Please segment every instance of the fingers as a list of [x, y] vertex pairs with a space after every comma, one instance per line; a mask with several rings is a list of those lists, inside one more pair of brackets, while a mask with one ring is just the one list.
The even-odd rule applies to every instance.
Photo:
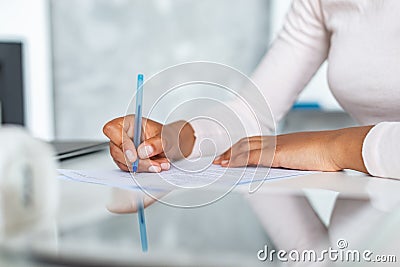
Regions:
[[[136, 161], [137, 155], [135, 147], [132, 140], [128, 134], [129, 129], [130, 127], [127, 123], [128, 120], [125, 118], [118, 118], [109, 122], [103, 127], [103, 131], [106, 136], [110, 139], [110, 150], [111, 154], [115, 160], [121, 163], [126, 162], [122, 159], [126, 158], [117, 150], [116, 146], [124, 150], [125, 155], [129, 162], [133, 162]], [[131, 115], [127, 117], [132, 117]], [[114, 144], [115, 146], [111, 145]]]
[[256, 166], [261, 165], [266, 166], [270, 166], [273, 158], [274, 152], [274, 142], [273, 137], [268, 137], [254, 136], [256, 137], [243, 138], [220, 156], [215, 159], [213, 163], [226, 167]]
[[213, 164], [219, 164], [217, 165], [224, 164], [228, 163], [230, 158], [234, 155], [240, 154], [240, 152], [238, 152], [238, 149], [240, 145], [240, 140], [239, 142], [235, 144], [229, 149], [214, 160]]
[[[161, 158], [157, 159], [140, 159], [139, 161], [138, 172], [143, 172], [158, 173], [162, 171], [166, 171], [170, 169], [170, 165], [169, 161], [165, 158]], [[130, 164], [127, 166], [129, 170], [132, 170], [132, 164]]]
[[[110, 139], [110, 153], [113, 159], [117, 165], [121, 170], [128, 171], [132, 168], [132, 164], [137, 160], [137, 153], [132, 138], [127, 134], [133, 132], [131, 125], [129, 121], [133, 120], [133, 116], [126, 116], [128, 117], [118, 118], [113, 120], [109, 122], [103, 127], [103, 131], [106, 136]], [[167, 166], [163, 160], [154, 161], [156, 160], [147, 159], [145, 160], [139, 160], [139, 172], [153, 172], [157, 173], [163, 170], [169, 169], [168, 164]], [[164, 162], [163, 166], [160, 165]]]
[[274, 165], [273, 161], [274, 157], [274, 152], [273, 150], [265, 149], [255, 149], [236, 155], [232, 156], [230, 159], [225, 161], [220, 164], [223, 167], [232, 167], [232, 168], [236, 167], [253, 166], [276, 167], [279, 167], [275, 165]]
[[161, 170], [162, 171], [166, 171], [170, 169], [171, 167], [171, 165], [168, 159], [166, 158], [160, 158], [158, 159], [154, 159], [153, 162], [156, 162], [160, 164]]
[[[138, 172], [150, 172], [157, 173], [163, 171], [170, 170], [170, 165], [169, 161], [165, 158], [160, 158], [156, 159], [147, 159], [139, 160], [139, 167]], [[124, 171], [128, 171], [132, 169], [132, 165], [135, 160], [132, 162], [128, 159], [127, 155], [122, 152], [122, 149], [113, 143], [110, 143], [110, 153], [118, 167]]]
[[[133, 126], [134, 116], [130, 114], [129, 116], [118, 118], [107, 123], [103, 128], [103, 132], [110, 140], [110, 154], [120, 169], [126, 171], [132, 169], [132, 164], [138, 159], [138, 154], [132, 139], [133, 131]], [[167, 159], [161, 159], [165, 158], [163, 151], [163, 143], [159, 134], [162, 125], [149, 120], [144, 119], [145, 126], [147, 125], [145, 135], [150, 137], [145, 143], [140, 145], [140, 151], [141, 159], [139, 162], [139, 172], [158, 172], [170, 169], [170, 165]], [[156, 155], [158, 159], [154, 159]]]
[[137, 152], [134, 144], [132, 139], [128, 136], [126, 132], [123, 131], [122, 134], [122, 142], [121, 147], [123, 150], [128, 160], [132, 163], [136, 161], [137, 157]]
[[233, 167], [253, 166], [257, 166], [261, 165], [266, 166], [271, 164], [266, 161], [268, 160], [263, 160], [265, 155], [263, 154], [266, 152], [261, 149], [256, 149], [254, 150], [246, 151], [246, 152], [236, 155], [233, 156], [228, 160], [219, 164], [223, 167]]
[[[114, 143], [110, 142], [110, 153], [114, 161], [117, 162], [121, 164], [128, 165], [126, 164], [135, 162], [136, 158], [137, 158], [135, 149], [134, 151], [129, 150], [125, 151], [125, 154], [124, 154], [122, 149]], [[132, 152], [132, 156], [131, 154]]]
[[158, 173], [162, 171], [165, 171], [170, 169], [170, 165], [169, 161], [165, 158], [161, 158], [157, 159], [143, 159], [139, 160], [139, 166], [138, 171], [141, 172], [145, 172]]
[[[142, 172], [159, 173], [162, 171], [166, 171], [170, 169], [171, 167], [170, 163], [169, 162], [166, 158], [161, 158], [157, 159], [153, 159], [155, 160], [149, 159], [143, 159], [139, 160], [138, 172]], [[132, 171], [132, 164], [129, 163], [129, 165], [125, 164], [121, 164], [120, 162], [116, 162], [117, 166], [122, 170], [127, 171]]]
[[[126, 136], [122, 136], [123, 132], [127, 133], [128, 131], [131, 132], [130, 128], [132, 128], [128, 124], [129, 120], [128, 120], [123, 117], [122, 117], [112, 120], [103, 126], [103, 132], [110, 140], [112, 142], [118, 146], [121, 146], [123, 142], [123, 138]], [[133, 117], [131, 116], [126, 116], [129, 117]]]
[[257, 136], [253, 137], [247, 138], [242, 139], [235, 144], [229, 149], [221, 155], [215, 159], [213, 163], [218, 165], [222, 164], [226, 165], [230, 159], [231, 157], [240, 155], [241, 154], [251, 150], [260, 149], [263, 147], [263, 142], [261, 137]]
[[123, 149], [119, 146], [112, 142], [110, 142], [110, 153], [114, 161], [120, 169], [125, 171], [129, 171], [129, 166], [131, 166], [133, 162], [135, 162], [137, 158], [136, 150], [133, 149], [125, 150], [125, 153], [123, 153]]
[[225, 163], [229, 160], [231, 153], [231, 148], [229, 149], [225, 152], [216, 158], [215, 159], [213, 162], [213, 164], [219, 165], [223, 163]]

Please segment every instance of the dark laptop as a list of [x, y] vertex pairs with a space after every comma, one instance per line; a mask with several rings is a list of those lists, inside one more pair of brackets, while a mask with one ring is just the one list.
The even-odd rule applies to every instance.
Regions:
[[75, 157], [92, 153], [104, 150], [108, 148], [108, 142], [90, 141], [53, 141], [49, 143], [55, 148], [56, 154], [56, 159], [62, 160]]

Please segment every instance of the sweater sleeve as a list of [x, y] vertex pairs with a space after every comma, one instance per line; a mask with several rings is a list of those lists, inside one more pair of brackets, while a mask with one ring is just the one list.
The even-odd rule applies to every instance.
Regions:
[[400, 178], [400, 122], [382, 122], [373, 127], [367, 135], [364, 141], [362, 152], [364, 163], [369, 173], [374, 176], [396, 178]]
[[[325, 27], [320, 0], [294, 0], [285, 21], [283, 28], [252, 76], [253, 82], [257, 85], [269, 106], [272, 116], [264, 116], [261, 110], [265, 109], [265, 101], [254, 100], [250, 103], [252, 108], [260, 119], [257, 121], [251, 116], [242, 119], [247, 135], [261, 135], [267, 132], [274, 135], [275, 121], [280, 121], [290, 109], [300, 93], [308, 83], [328, 56], [329, 46], [329, 34]], [[218, 154], [230, 147], [232, 140], [228, 140], [228, 136], [221, 125], [216, 125], [209, 121], [200, 119], [192, 122], [196, 137], [195, 145], [191, 157], [202, 155], [211, 153], [204, 151], [200, 152], [200, 144], [206, 139], [212, 139]], [[238, 101], [234, 100], [225, 104], [235, 110], [240, 110]], [[245, 89], [240, 94], [247, 94]]]

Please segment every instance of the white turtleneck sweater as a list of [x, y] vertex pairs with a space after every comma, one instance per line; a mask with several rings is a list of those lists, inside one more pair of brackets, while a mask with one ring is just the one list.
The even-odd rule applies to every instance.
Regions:
[[[281, 32], [253, 75], [253, 80], [259, 87], [269, 103], [275, 121], [282, 119], [289, 110], [298, 96], [324, 61], [328, 61], [328, 78], [330, 89], [342, 107], [361, 125], [375, 125], [365, 139], [362, 153], [364, 162], [369, 173], [376, 176], [400, 178], [400, 0], [294, 0]], [[226, 143], [226, 136], [210, 131], [208, 121], [196, 120], [191, 123], [197, 137], [193, 154], [197, 154], [200, 142], [206, 138], [211, 138], [223, 148]], [[256, 123], [249, 118], [247, 127], [250, 132], [256, 132]]]

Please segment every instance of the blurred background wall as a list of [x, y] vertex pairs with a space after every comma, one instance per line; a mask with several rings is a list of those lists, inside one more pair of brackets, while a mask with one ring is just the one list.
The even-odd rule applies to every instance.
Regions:
[[175, 0], [51, 0], [56, 116], [56, 135], [60, 138], [102, 138], [101, 127], [107, 120], [124, 114], [135, 86], [136, 73], [141, 72], [148, 76], [156, 73], [169, 66], [185, 62], [202, 60], [219, 62], [236, 68], [245, 73], [250, 74], [268, 48], [270, 33], [270, 2], [265, 0], [241, 0], [237, 1], [221, 0], [205, 0], [201, 1]]

